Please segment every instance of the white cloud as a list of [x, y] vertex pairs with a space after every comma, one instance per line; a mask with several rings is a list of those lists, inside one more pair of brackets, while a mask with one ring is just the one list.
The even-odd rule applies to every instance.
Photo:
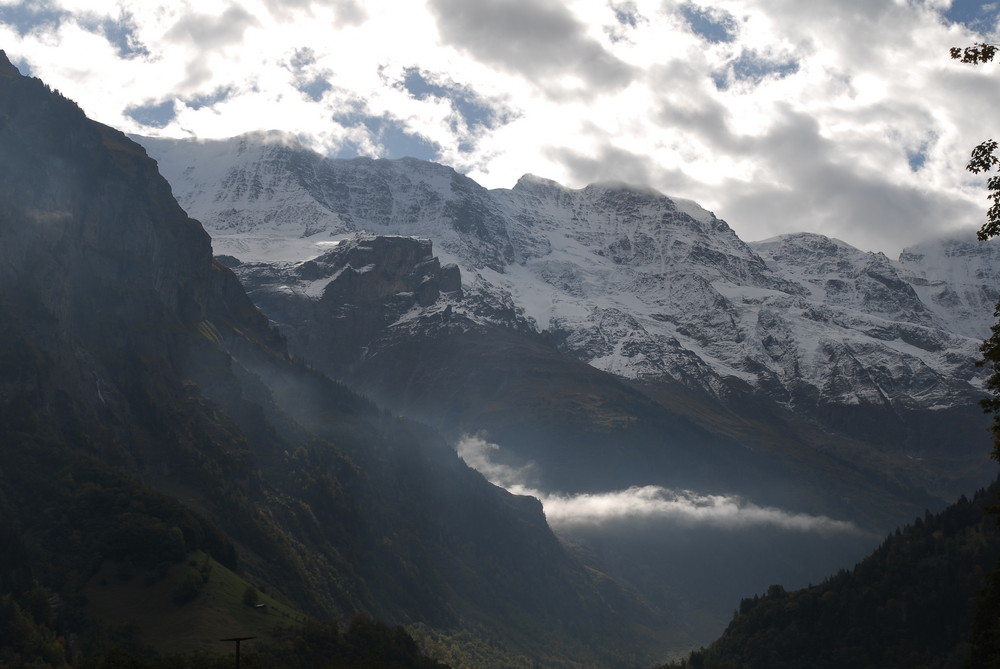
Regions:
[[[495, 0], [485, 2], [358, 0], [159, 0], [11, 2], [0, 2], [0, 44], [13, 60], [78, 102], [94, 118], [127, 131], [210, 137], [269, 127], [296, 133], [320, 150], [393, 155], [393, 139], [363, 120], [378, 119], [421, 140], [428, 151], [489, 187], [509, 187], [526, 171], [579, 187], [594, 179], [642, 180], [671, 195], [694, 199], [724, 218], [747, 240], [798, 230], [815, 230], [872, 250], [892, 252], [932, 232], [978, 224], [984, 213], [983, 180], [963, 172], [969, 149], [996, 131], [988, 122], [1000, 102], [999, 66], [965, 67], [948, 59], [948, 47], [996, 36], [996, 15], [975, 14], [966, 24], [989, 33], [979, 33], [945, 18], [951, 4], [943, 1], [847, 0], [808, 4], [794, 0], [721, 0], [710, 3], [650, 0], [624, 2]], [[399, 81], [413, 67], [500, 111], [505, 122], [471, 127], [461, 121], [460, 100], [438, 95], [412, 96]], [[177, 117], [159, 129], [142, 126], [128, 110], [174, 102]], [[712, 32], [691, 18], [723, 24], [726, 39], [703, 39]]]
[[761, 507], [733, 495], [701, 494], [687, 490], [673, 490], [653, 485], [630, 487], [624, 490], [596, 493], [546, 493], [532, 487], [529, 482], [533, 474], [533, 465], [518, 467], [495, 462], [501, 448], [481, 436], [465, 436], [458, 442], [457, 451], [466, 464], [480, 472], [491, 482], [515, 494], [537, 497], [542, 503], [547, 520], [553, 528], [570, 528], [581, 525], [596, 526], [640, 520], [659, 520], [687, 526], [707, 526], [726, 529], [744, 529], [759, 526], [768, 526], [790, 531], [828, 533], [860, 533], [855, 524], [822, 516], [790, 512], [771, 507]]
[[686, 490], [671, 490], [657, 486], [644, 486], [604, 493], [568, 495], [543, 495], [542, 500], [547, 519], [555, 527], [578, 524], [599, 524], [630, 519], [658, 518], [684, 524], [703, 525], [726, 528], [743, 528], [765, 525], [787, 530], [830, 533], [859, 532], [853, 524], [821, 516], [790, 512], [770, 507], [762, 507], [728, 495], [705, 495]]

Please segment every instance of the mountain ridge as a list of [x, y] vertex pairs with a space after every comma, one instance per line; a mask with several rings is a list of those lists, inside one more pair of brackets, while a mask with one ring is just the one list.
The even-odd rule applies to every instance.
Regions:
[[[642, 383], [679, 383], [735, 407], [746, 392], [759, 394], [819, 426], [869, 443], [870, 460], [893, 452], [899, 468], [910, 469], [904, 460], [944, 465], [956, 481], [942, 482], [931, 468], [911, 481], [949, 499], [986, 481], [974, 472], [982, 463], [988, 440], [973, 407], [982, 393], [983, 373], [973, 365], [988, 322], [980, 308], [1000, 291], [1000, 275], [986, 270], [999, 253], [994, 244], [974, 247], [957, 242], [926, 243], [903, 253], [899, 262], [812, 234], [746, 244], [724, 222], [691, 202], [680, 203], [652, 190], [611, 183], [572, 189], [528, 174], [510, 189], [485, 190], [446, 167], [414, 160], [326, 159], [307, 151], [296, 153], [318, 176], [259, 197], [254, 205], [270, 219], [255, 230], [230, 234], [213, 211], [239, 204], [214, 184], [226, 179], [203, 172], [195, 188], [185, 170], [200, 170], [199, 151], [226, 154], [239, 139], [198, 143], [145, 139], [184, 203], [200, 215], [212, 233], [216, 251], [249, 260], [301, 262], [361, 232], [431, 238], [441, 263], [459, 266], [465, 291], [512, 307], [514, 318], [550, 338], [560, 350], [601, 370]], [[263, 150], [247, 144], [238, 161], [219, 164], [226, 175], [262, 171], [296, 180]], [[266, 202], [305, 202], [326, 210], [326, 224], [286, 234], [294, 219]], [[812, 265], [808, 259], [832, 252], [838, 260]], [[977, 271], [961, 269], [967, 258], [976, 258]]]

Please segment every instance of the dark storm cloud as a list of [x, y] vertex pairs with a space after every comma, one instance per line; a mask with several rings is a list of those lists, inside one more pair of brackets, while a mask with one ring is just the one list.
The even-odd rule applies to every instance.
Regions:
[[436, 19], [443, 40], [487, 64], [520, 74], [542, 86], [558, 85], [558, 76], [573, 75], [586, 82], [589, 87], [603, 91], [620, 89], [628, 85], [633, 75], [633, 68], [606, 51], [599, 43], [587, 35], [585, 26], [575, 19], [562, 4], [549, 0], [483, 0], [475, 3], [464, 0], [430, 0], [429, 6]]

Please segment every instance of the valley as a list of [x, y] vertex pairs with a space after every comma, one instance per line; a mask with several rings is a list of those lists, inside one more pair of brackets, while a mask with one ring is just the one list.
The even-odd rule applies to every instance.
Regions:
[[[509, 190], [486, 190], [444, 166], [412, 160], [326, 160], [278, 134], [260, 133], [222, 141], [196, 142], [140, 139], [158, 161], [180, 201], [205, 223], [217, 252], [240, 278], [249, 295], [285, 336], [293, 353], [390, 409], [435, 427], [460, 449], [469, 442], [486, 444], [469, 463], [498, 485], [543, 499], [550, 524], [586, 558], [681, 619], [711, 621], [689, 627], [690, 640], [702, 644], [728, 617], [732, 602], [777, 582], [798, 588], [861, 559], [887, 532], [990, 481], [988, 422], [977, 407], [984, 377], [974, 365], [999, 285], [994, 245], [949, 238], [909, 247], [897, 261], [812, 233], [746, 244], [726, 224], [695, 204], [623, 184], [597, 184], [576, 191], [528, 174]], [[615, 508], [599, 521], [576, 519], [574, 508], [596, 498]], [[707, 499], [731, 502], [734, 519], [726, 530], [718, 522]], [[651, 554], [678, 566], [649, 571]], [[802, 517], [796, 530], [770, 519]], [[751, 520], [757, 507], [769, 510], [768, 521]], [[650, 490], [651, 499], [637, 499], [634, 490]]]
[[[996, 541], [965, 497], [994, 479], [987, 419], [977, 405], [986, 376], [975, 364], [1000, 284], [995, 246], [952, 237], [911, 246], [896, 261], [813, 233], [747, 243], [709, 211], [640, 186], [604, 182], [573, 190], [528, 174], [509, 189], [488, 190], [450, 168], [421, 160], [325, 159], [280, 133], [256, 133], [219, 141], [136, 139], [87, 118], [76, 104], [20, 71], [0, 55], [0, 536], [0, 624], [17, 632], [0, 652], [0, 665], [112, 666], [117, 656], [152, 667], [169, 651], [221, 653], [219, 638], [261, 636], [259, 661], [304, 666], [325, 662], [424, 667], [636, 667], [679, 658], [746, 622], [732, 612], [766, 611], [789, 590], [823, 582], [882, 547], [934, 542], [885, 537], [919, 517], [934, 536], [962, 536], [957, 548], [982, 573]], [[833, 597], [808, 588], [801, 601]]]

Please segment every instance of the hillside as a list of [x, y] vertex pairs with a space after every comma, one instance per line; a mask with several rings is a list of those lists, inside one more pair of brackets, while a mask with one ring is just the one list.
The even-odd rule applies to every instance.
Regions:
[[998, 488], [996, 484], [969, 499], [965, 497], [939, 514], [928, 514], [892, 533], [878, 549], [850, 570], [843, 570], [816, 586], [790, 592], [775, 584], [763, 595], [743, 600], [723, 635], [711, 645], [666, 668], [717, 669], [748, 666], [787, 667], [856, 667], [869, 669], [903, 667], [961, 667], [969, 651], [977, 604], [987, 576], [993, 570], [1000, 555], [1000, 532], [994, 515], [984, 511], [984, 506], [995, 503]]
[[[615, 664], [623, 648], [652, 657], [657, 643], [649, 628], [659, 625], [656, 614], [569, 555], [546, 525], [539, 503], [494, 487], [465, 465], [443, 438], [424, 426], [396, 418], [289, 356], [282, 338], [250, 302], [233, 273], [212, 258], [209, 236], [179, 206], [144, 150], [117, 131], [88, 120], [77, 106], [0, 59], [0, 450], [3, 521], [23, 548], [30, 576], [56, 600], [69, 603], [55, 624], [59, 634], [79, 640], [70, 653], [99, 653], [115, 644], [82, 598], [87, 582], [115, 561], [157, 574], [184, 562], [192, 551], [203, 550], [246, 581], [304, 613], [332, 622], [365, 612], [394, 624], [417, 625], [467, 648], [490, 647], [485, 660], [510, 666], [549, 656], [552, 666]], [[144, 632], [125, 633], [127, 643], [142, 641]]]

